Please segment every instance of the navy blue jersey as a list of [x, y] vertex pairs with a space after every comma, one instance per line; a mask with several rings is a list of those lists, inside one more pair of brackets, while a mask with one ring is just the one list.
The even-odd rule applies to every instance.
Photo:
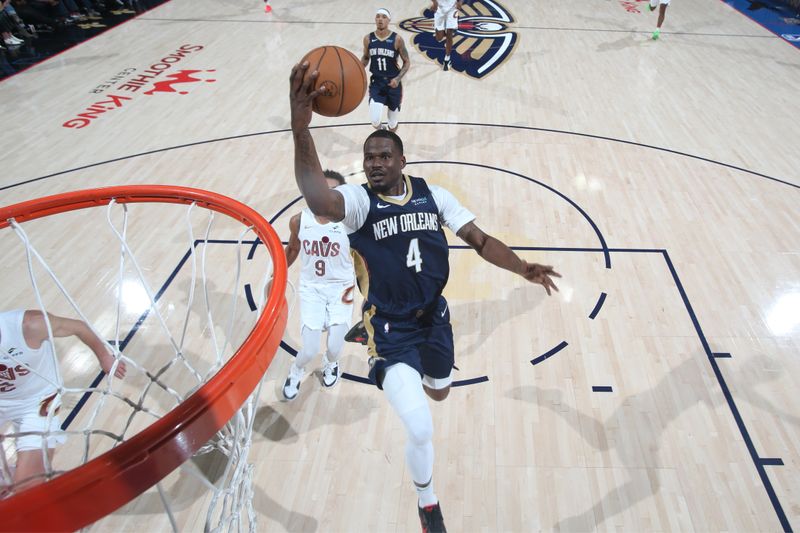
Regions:
[[449, 277], [448, 245], [439, 216], [439, 209], [425, 180], [420, 178], [404, 176], [406, 187], [406, 194], [402, 200], [395, 200], [376, 194], [365, 184], [370, 203], [369, 214], [360, 229], [349, 235], [359, 287], [367, 302], [375, 307], [378, 314], [390, 317], [407, 317], [418, 316], [436, 304]]
[[372, 79], [379, 78], [385, 78], [390, 79], [399, 75], [400, 69], [398, 65], [399, 53], [395, 48], [398, 35], [394, 32], [384, 39], [378, 38], [374, 31], [369, 34], [369, 42], [368, 49], [370, 60], [370, 71], [372, 75]]

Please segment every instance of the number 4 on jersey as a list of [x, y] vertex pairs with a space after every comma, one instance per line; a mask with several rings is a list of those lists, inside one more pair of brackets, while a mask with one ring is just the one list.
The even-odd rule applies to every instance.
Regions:
[[407, 267], [414, 267], [416, 272], [420, 272], [422, 268], [422, 259], [421, 254], [419, 249], [418, 238], [414, 238], [410, 241], [407, 256]]

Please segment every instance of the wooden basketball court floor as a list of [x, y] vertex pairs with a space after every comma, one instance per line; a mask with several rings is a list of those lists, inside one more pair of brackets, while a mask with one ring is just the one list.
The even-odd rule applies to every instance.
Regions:
[[[411, 173], [448, 188], [477, 215], [478, 226], [508, 243], [529, 260], [551, 264], [562, 274], [559, 293], [548, 299], [541, 288], [487, 264], [450, 234], [452, 272], [448, 290], [457, 349], [457, 386], [445, 402], [433, 405], [436, 458], [434, 481], [450, 531], [789, 531], [800, 527], [800, 155], [799, 52], [719, 0], [673, 1], [659, 42], [648, 39], [656, 20], [643, 3], [564, 1], [488, 2], [514, 17], [501, 31], [515, 35], [516, 47], [489, 75], [479, 79], [457, 71], [445, 72], [411, 43], [415, 32], [398, 30], [409, 45], [412, 67], [406, 79], [400, 129]], [[276, 2], [270, 15], [258, 1], [174, 0], [1, 84], [0, 204], [91, 187], [154, 183], [199, 187], [228, 195], [258, 209], [286, 240], [289, 217], [303, 206], [294, 181], [287, 84], [290, 66], [312, 47], [334, 43], [360, 54], [361, 38], [374, 28], [373, 11], [384, 3], [347, 0]], [[347, 344], [342, 363], [347, 379], [325, 391], [314, 376], [307, 377], [295, 402], [279, 403], [278, 392], [299, 342], [298, 307], [293, 306], [283, 344], [267, 373], [250, 454], [259, 531], [416, 531], [415, 493], [404, 465], [404, 432], [379, 391], [358, 381], [367, 371], [364, 348]], [[112, 338], [115, 306], [113, 238], [93, 234], [94, 219], [77, 214], [36, 225], [37, 243], [48, 252], [100, 331]], [[361, 182], [360, 146], [370, 131], [366, 102], [344, 118], [314, 117], [313, 132], [323, 164]], [[156, 287], [178, 270], [186, 244], [170, 232], [172, 218], [147, 215], [135, 223], [147, 233], [137, 251]], [[1, 234], [4, 308], [35, 307], [19, 242], [7, 229]], [[170, 526], [153, 490], [95, 526], [95, 531], [164, 530]], [[98, 373], [90, 353], [72, 343], [59, 341], [65, 382], [85, 387]], [[180, 531], [201, 529], [202, 504], [169, 482]], [[128, 356], [148, 359], [162, 345], [157, 324], [146, 321], [135, 334], [142, 347]], [[426, 2], [390, 4], [393, 30], [401, 21], [421, 17]], [[189, 68], [195, 72], [172, 92], [153, 91], [154, 82]], [[161, 296], [171, 309], [185, 306], [186, 284], [177, 283]], [[220, 299], [236, 288], [211, 280]], [[162, 72], [155, 78], [135, 84], [146, 70]], [[131, 318], [141, 311], [131, 301], [122, 304]], [[51, 310], [69, 314], [64, 302], [54, 302]]]

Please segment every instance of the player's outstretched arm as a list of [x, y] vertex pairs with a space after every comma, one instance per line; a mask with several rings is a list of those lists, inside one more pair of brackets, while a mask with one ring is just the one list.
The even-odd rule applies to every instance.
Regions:
[[[76, 336], [94, 352], [103, 371], [110, 373], [115, 360], [103, 341], [97, 337], [88, 325], [82, 321], [62, 317], [48, 313], [48, 317], [52, 330], [53, 338]], [[43, 313], [37, 310], [29, 310], [25, 312], [23, 323], [23, 331], [26, 342], [33, 348], [37, 348], [49, 337]], [[114, 375], [119, 378], [125, 377], [126, 367], [124, 361], [120, 360], [116, 368]]]
[[319, 72], [314, 71], [306, 79], [305, 74], [309, 67], [308, 61], [293, 67], [290, 77], [290, 94], [291, 124], [295, 148], [295, 177], [300, 190], [312, 212], [316, 215], [325, 217], [335, 221], [343, 220], [345, 213], [343, 196], [328, 187], [309, 128], [312, 115], [312, 106], [314, 98], [323, 92], [323, 88], [313, 90], [314, 84]]
[[287, 268], [292, 265], [298, 256], [300, 251], [299, 230], [301, 214], [295, 214], [290, 220], [290, 236], [284, 251], [287, 259]]
[[529, 263], [523, 260], [503, 242], [485, 233], [473, 222], [468, 222], [458, 232], [458, 236], [474, 249], [485, 260], [499, 267], [520, 275], [529, 281], [543, 286], [549, 296], [552, 290], [559, 291], [551, 277], [562, 277], [554, 271], [552, 266], [541, 265], [536, 263]]

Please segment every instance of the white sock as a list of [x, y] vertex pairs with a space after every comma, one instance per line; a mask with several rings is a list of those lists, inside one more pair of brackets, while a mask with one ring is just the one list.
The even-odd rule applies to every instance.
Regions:
[[432, 479], [423, 487], [415, 485], [418, 496], [418, 506], [421, 508], [427, 507], [438, 503], [438, 499], [435, 494], [433, 488], [433, 484]]
[[450, 60], [450, 55], [448, 54], [444, 56], [446, 57], [444, 58], [446, 62], [447, 61]]

